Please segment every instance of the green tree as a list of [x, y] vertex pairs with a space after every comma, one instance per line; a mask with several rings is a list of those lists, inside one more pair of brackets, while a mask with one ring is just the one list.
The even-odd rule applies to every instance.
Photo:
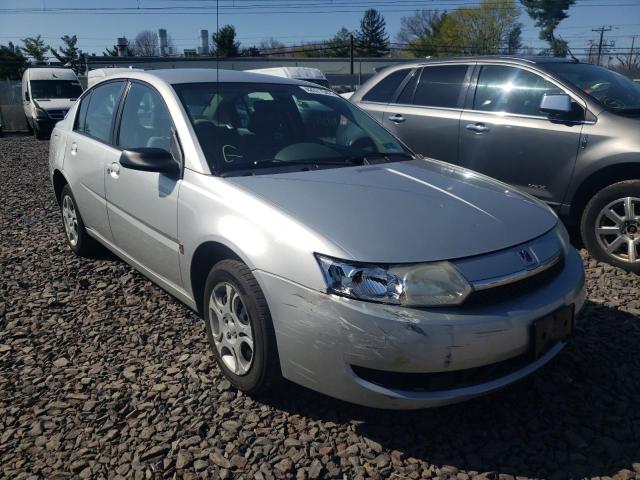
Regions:
[[347, 28], [343, 27], [327, 42], [327, 46], [330, 48], [327, 52], [327, 56], [334, 57], [348, 57], [350, 53], [351, 38], [352, 34]]
[[36, 37], [28, 37], [21, 40], [23, 43], [23, 49], [27, 56], [32, 58], [37, 61], [44, 61], [46, 52], [50, 49], [49, 45], [45, 45], [44, 41], [41, 37], [41, 35], [37, 35]]
[[519, 12], [514, 0], [482, 0], [478, 7], [465, 7], [456, 9], [444, 18], [436, 39], [439, 51], [445, 55], [494, 54], [501, 53], [510, 41], [515, 44], [519, 38], [518, 22]]
[[389, 54], [389, 36], [386, 31], [386, 23], [383, 16], [375, 8], [366, 10], [360, 23], [360, 28], [356, 34], [358, 55], [368, 57], [380, 57]]
[[70, 36], [66, 35], [60, 38], [63, 41], [64, 45], [59, 47], [58, 50], [50, 47], [50, 51], [57, 60], [64, 65], [68, 64], [77, 74], [78, 72], [81, 61], [81, 52], [77, 46], [77, 35]]
[[259, 57], [261, 53], [259, 49], [255, 46], [249, 46], [251, 47], [243, 48], [240, 53], [241, 56], [250, 57]]
[[[112, 57], [118, 56], [118, 51], [116, 45], [111, 48], [107, 47], [103, 52], [103, 56], [114, 56]], [[125, 56], [134, 56], [135, 54], [133, 49], [128, 45], [127, 45], [125, 49]]]
[[515, 23], [511, 29], [508, 33], [507, 38], [507, 44], [506, 53], [511, 55], [519, 52], [522, 48], [522, 42], [521, 38], [522, 32], [522, 23]]
[[555, 36], [555, 31], [561, 21], [568, 18], [567, 10], [575, 3], [575, 0], [520, 0], [529, 15], [535, 22], [536, 27], [540, 28], [539, 38], [549, 43], [549, 51], [555, 56], [563, 57], [567, 55], [567, 42]]
[[20, 47], [15, 47], [13, 43], [9, 42], [7, 46], [4, 45], [0, 45], [0, 79], [18, 80], [21, 78], [22, 74], [27, 67], [27, 59], [22, 53]]
[[215, 55], [222, 58], [226, 57], [236, 57], [240, 55], [240, 43], [236, 41], [236, 31], [234, 25], [225, 25], [212, 35]]
[[446, 17], [447, 13], [436, 10], [422, 9], [409, 16], [402, 17], [400, 30], [397, 36], [398, 41], [406, 45], [406, 51], [417, 57], [430, 56], [438, 54], [438, 47], [437, 43], [443, 23]]

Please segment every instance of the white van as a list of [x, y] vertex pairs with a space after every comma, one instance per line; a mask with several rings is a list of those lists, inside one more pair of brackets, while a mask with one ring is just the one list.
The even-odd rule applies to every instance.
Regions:
[[143, 69], [134, 68], [130, 67], [107, 67], [89, 71], [87, 78], [87, 89], [106, 78], [117, 73], [135, 71], [143, 71]]
[[73, 104], [82, 93], [83, 89], [74, 71], [70, 69], [46, 67], [48, 68], [28, 68], [24, 73], [22, 79], [22, 95], [24, 111], [28, 125], [38, 139], [45, 139], [49, 137], [55, 123], [63, 119]]
[[304, 67], [276, 67], [274, 68], [252, 69], [246, 71], [250, 72], [300, 80], [307, 81], [329, 88], [329, 83], [322, 71], [316, 68]]

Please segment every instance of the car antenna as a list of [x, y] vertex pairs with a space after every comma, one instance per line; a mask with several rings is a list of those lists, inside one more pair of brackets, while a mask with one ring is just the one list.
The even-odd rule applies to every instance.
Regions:
[[[579, 59], [574, 55], [568, 45], [568, 42], [566, 42], [567, 44], [567, 51], [569, 55], [574, 61], [576, 63], [580, 63]], [[563, 41], [564, 41], [560, 35], [558, 38]]]

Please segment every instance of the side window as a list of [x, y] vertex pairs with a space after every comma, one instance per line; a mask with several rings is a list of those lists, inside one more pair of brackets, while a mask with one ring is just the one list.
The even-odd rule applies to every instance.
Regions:
[[484, 111], [503, 112], [532, 116], [546, 116], [538, 109], [544, 94], [563, 93], [561, 89], [534, 73], [517, 67], [501, 66], [483, 66], [479, 76], [472, 109]]
[[83, 97], [78, 108], [75, 121], [74, 130], [81, 132], [85, 132], [85, 124], [86, 116], [92, 93], [93, 92], [89, 92], [85, 97]]
[[420, 76], [420, 69], [413, 71], [410, 75], [409, 81], [407, 82], [398, 98], [396, 103], [401, 104], [411, 104], [413, 101], [413, 97], [418, 79]]
[[83, 132], [105, 143], [109, 143], [112, 123], [119, 100], [123, 82], [111, 82], [95, 88], [92, 92], [85, 117], [84, 128]]
[[363, 96], [362, 100], [366, 101], [388, 103], [392, 100], [393, 95], [408, 73], [411, 69], [401, 69], [403, 70], [398, 70], [388, 75], [381, 80]]
[[163, 100], [156, 91], [145, 85], [133, 82], [126, 96], [122, 113], [117, 144], [124, 149], [139, 148], [161, 148], [171, 152], [172, 126], [169, 113]]
[[462, 87], [468, 69], [468, 65], [443, 65], [437, 66], [424, 67], [417, 86], [412, 104], [423, 106], [446, 108], [457, 108], [459, 105], [459, 100]]

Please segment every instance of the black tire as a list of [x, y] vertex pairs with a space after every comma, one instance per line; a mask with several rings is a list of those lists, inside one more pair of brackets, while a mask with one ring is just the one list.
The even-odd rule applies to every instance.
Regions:
[[38, 140], [44, 140], [48, 139], [48, 135], [44, 132], [36, 125], [33, 129], [34, 137]]
[[[580, 227], [582, 240], [586, 248], [593, 257], [599, 260], [636, 273], [640, 273], [640, 244], [636, 244], [636, 260], [633, 264], [629, 261], [630, 257], [627, 253], [625, 260], [624, 248], [628, 246], [628, 242], [622, 243], [618, 251], [614, 249], [613, 253], [608, 252], [604, 245], [611, 246], [619, 234], [614, 232], [611, 236], [605, 236], [600, 242], [596, 230], [596, 224], [601, 211], [614, 202], [629, 197], [640, 198], [640, 180], [627, 180], [610, 185], [602, 189], [589, 201], [582, 214]], [[640, 243], [640, 220], [625, 221], [619, 232], [627, 238]], [[635, 206], [635, 217], [640, 216], [640, 206]], [[615, 222], [606, 220], [606, 226], [614, 226]], [[622, 214], [623, 210], [614, 203], [614, 208]]]
[[[205, 286], [202, 308], [207, 334], [211, 349], [222, 372], [237, 389], [248, 394], [257, 395], [265, 393], [272, 387], [280, 382], [282, 378], [274, 331], [271, 317], [265, 297], [254, 276], [245, 264], [236, 260], [222, 260], [213, 266], [208, 276]], [[216, 316], [209, 307], [209, 302], [215, 287], [222, 283], [228, 283], [237, 291], [246, 308], [253, 335], [253, 352], [250, 366], [247, 372], [241, 375], [235, 373], [227, 367], [215, 343], [212, 322], [212, 316]]]
[[[60, 195], [60, 205], [63, 222], [63, 230], [67, 243], [73, 252], [79, 256], [84, 257], [91, 257], [101, 248], [97, 241], [90, 237], [86, 230], [85, 226], [77, 206], [76, 202], [69, 185], [65, 185]], [[65, 225], [65, 215], [64, 211], [66, 198], [71, 203], [75, 212], [77, 224], [76, 227], [76, 233], [77, 239], [74, 244], [69, 234]]]

